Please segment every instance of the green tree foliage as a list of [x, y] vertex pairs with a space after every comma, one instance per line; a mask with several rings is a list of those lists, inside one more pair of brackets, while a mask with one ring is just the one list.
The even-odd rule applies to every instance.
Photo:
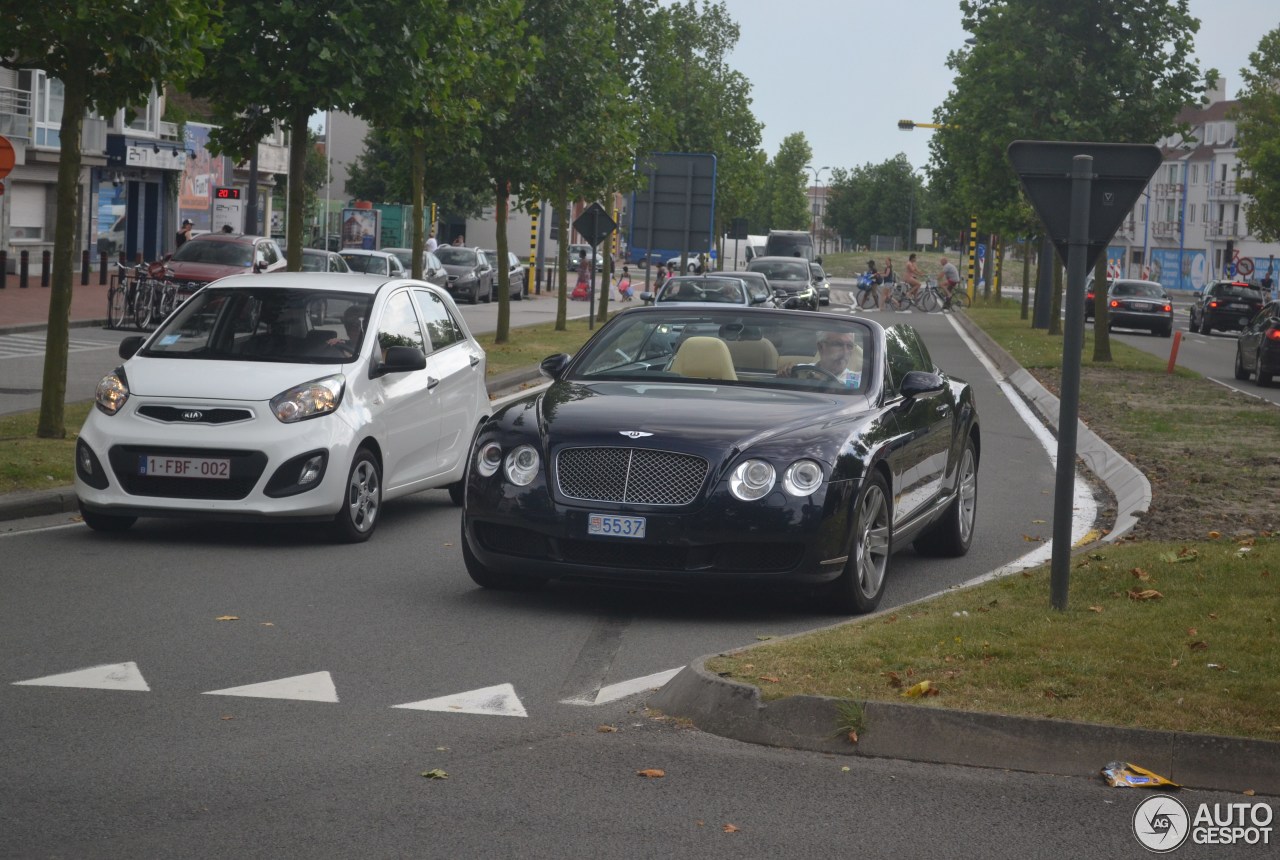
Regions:
[[154, 86], [162, 90], [163, 83], [180, 81], [200, 68], [202, 50], [218, 39], [218, 22], [207, 0], [152, 0], [136, 3], [121, 3], [116, 0], [78, 0], [73, 4], [50, 2], [17, 3], [7, 6], [0, 32], [0, 65], [16, 69], [41, 69], [64, 85], [54, 238], [53, 265], [41, 405], [37, 434], [45, 439], [65, 436], [63, 401], [65, 397], [70, 311], [83, 119], [89, 107], [104, 115], [145, 102]]
[[916, 174], [904, 154], [876, 165], [868, 164], [849, 170], [838, 168], [833, 171], [824, 222], [840, 235], [858, 245], [868, 245], [872, 235], [904, 237], [904, 245], [910, 241], [908, 234], [909, 228], [930, 225], [932, 205], [921, 177]]
[[807, 230], [811, 225], [810, 203], [806, 191], [811, 174], [806, 168], [812, 158], [812, 151], [803, 132], [794, 132], [783, 139], [775, 156], [768, 163], [753, 223], [759, 222], [765, 230]]
[[[226, 30], [237, 37], [207, 52], [204, 72], [190, 84], [192, 93], [209, 100], [220, 127], [210, 136], [215, 147], [235, 157], [244, 159], [277, 122], [290, 132], [289, 174], [302, 175], [305, 171], [308, 121], [319, 111], [346, 109], [365, 95], [368, 72], [414, 46], [402, 27], [390, 26], [382, 18], [394, 19], [411, 5], [426, 0], [397, 0], [393, 3], [370, 4], [361, 0], [287, 0], [265, 4], [252, 0], [221, 0]], [[291, 269], [300, 268], [304, 218], [304, 196], [301, 182], [289, 185], [286, 254]]]
[[1252, 233], [1261, 241], [1273, 241], [1280, 238], [1280, 113], [1280, 27], [1266, 34], [1249, 57], [1250, 65], [1240, 70], [1245, 86], [1241, 94], [1236, 117], [1239, 140], [1239, 157], [1249, 172], [1240, 179], [1240, 190], [1251, 198], [1245, 205], [1246, 217]]
[[528, 62], [537, 51], [537, 42], [525, 43], [521, 0], [396, 0], [376, 13], [385, 32], [403, 34], [404, 48], [369, 70], [362, 93], [355, 103], [355, 111], [400, 140], [409, 155], [410, 201], [414, 208], [412, 245], [413, 277], [422, 277], [422, 258], [425, 247], [425, 188], [429, 163], [439, 163], [448, 153], [454, 156], [455, 167], [470, 160], [485, 130], [498, 121], [527, 72]]
[[[1178, 129], [1176, 114], [1216, 82], [1216, 71], [1204, 76], [1192, 56], [1194, 36], [1200, 24], [1188, 11], [1188, 0], [1135, 0], [1121, 4], [1098, 0], [1064, 3], [1054, 0], [961, 0], [963, 25], [977, 43], [948, 56], [948, 66], [956, 72], [954, 89], [934, 114], [941, 127], [930, 140], [933, 165], [930, 184], [944, 194], [945, 213], [954, 224], [977, 212], [982, 229], [1005, 233], [1025, 233], [1029, 228], [1017, 178], [1006, 157], [1007, 146], [1015, 139], [1151, 143]], [[1096, 360], [1110, 360], [1104, 317], [1096, 325]], [[1059, 319], [1051, 319], [1051, 334], [1058, 331]]]
[[[425, 165], [425, 200], [437, 204], [440, 219], [447, 221], [479, 217], [483, 207], [491, 198], [490, 188], [479, 161], [466, 150], [458, 151], [449, 147], [447, 135], [436, 133], [435, 138], [441, 141], [441, 146], [429, 148]], [[413, 198], [411, 179], [411, 154], [406, 140], [390, 131], [372, 127], [365, 140], [365, 150], [349, 165], [346, 189], [356, 198], [383, 203], [409, 204]], [[468, 166], [464, 168], [461, 162], [464, 157]]]

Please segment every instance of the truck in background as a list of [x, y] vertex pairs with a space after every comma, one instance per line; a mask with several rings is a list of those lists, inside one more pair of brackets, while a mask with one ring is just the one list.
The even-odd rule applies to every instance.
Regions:
[[723, 238], [723, 270], [745, 270], [752, 259], [759, 256], [764, 256], [767, 236], [763, 235], [747, 235], [745, 239], [733, 239], [726, 234]]
[[786, 257], [799, 256], [811, 262], [821, 262], [821, 258], [816, 258], [812, 238], [808, 232], [798, 231], [770, 230], [766, 241], [765, 256], [782, 256]]

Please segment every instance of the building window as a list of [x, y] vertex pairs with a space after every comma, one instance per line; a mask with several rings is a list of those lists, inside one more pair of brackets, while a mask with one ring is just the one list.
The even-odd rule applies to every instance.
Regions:
[[14, 183], [7, 192], [10, 196], [10, 237], [14, 242], [27, 241], [40, 241], [44, 239], [46, 204], [46, 185], [33, 183]]
[[1190, 223], [1194, 224], [1196, 221], [1196, 207], [1193, 205], [1189, 207], [1188, 219]]
[[1190, 180], [1191, 185], [1197, 184], [1199, 180], [1199, 165], [1194, 163], [1191, 167]]
[[33, 90], [36, 98], [35, 113], [35, 145], [41, 147], [60, 148], [60, 129], [62, 120], [64, 101], [64, 85], [60, 80], [49, 78], [42, 70], [34, 72]]

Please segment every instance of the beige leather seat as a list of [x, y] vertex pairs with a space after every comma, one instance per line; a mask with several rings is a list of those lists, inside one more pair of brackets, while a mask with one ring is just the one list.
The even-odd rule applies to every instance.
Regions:
[[671, 370], [686, 377], [737, 381], [737, 377], [729, 349], [724, 342], [715, 337], [695, 336], [687, 339], [681, 344], [672, 362]]
[[749, 328], [742, 331], [740, 339], [727, 341], [727, 347], [732, 357], [735, 368], [776, 371], [778, 360], [778, 352], [771, 341], [762, 337], [759, 328]]

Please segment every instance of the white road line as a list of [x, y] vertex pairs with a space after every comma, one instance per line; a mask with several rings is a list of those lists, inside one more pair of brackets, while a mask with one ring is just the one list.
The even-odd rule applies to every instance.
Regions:
[[335, 685], [329, 672], [322, 671], [313, 673], [247, 685], [206, 692], [203, 695], [219, 695], [260, 698], [274, 698], [338, 703]]
[[483, 715], [527, 717], [528, 715], [512, 684], [506, 683], [462, 693], [448, 695], [416, 702], [391, 706], [394, 708]]
[[[1045, 449], [1051, 464], [1056, 471], [1057, 439], [1031, 411], [1019, 394], [1003, 377], [978, 346], [963, 330], [952, 316], [947, 319], [959, 336], [988, 371], [1015, 410]], [[1090, 489], [1077, 473], [1074, 483], [1072, 537], [1073, 545], [1089, 533], [1097, 517], [1097, 504]], [[966, 587], [1044, 564], [1052, 559], [1052, 540], [1047, 540], [1043, 545], [1019, 558], [990, 572], [960, 585]]]
[[134, 661], [126, 663], [101, 665], [50, 676], [16, 682], [12, 685], [43, 686], [101, 689], [132, 691], [149, 691], [150, 689]]
[[594, 696], [577, 697], [561, 700], [561, 704], [580, 706], [595, 706], [618, 700], [651, 689], [661, 687], [678, 674], [685, 667], [681, 666], [674, 669], [667, 670], [605, 686], [597, 691]]

